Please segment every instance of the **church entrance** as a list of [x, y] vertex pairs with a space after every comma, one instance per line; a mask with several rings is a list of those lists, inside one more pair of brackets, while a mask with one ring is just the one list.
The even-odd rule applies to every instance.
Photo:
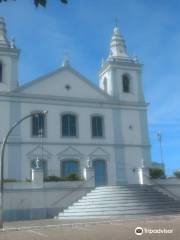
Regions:
[[96, 186], [100, 186], [107, 185], [107, 176], [106, 165], [106, 161], [101, 159], [98, 159], [93, 161], [93, 165], [95, 173], [95, 184]]

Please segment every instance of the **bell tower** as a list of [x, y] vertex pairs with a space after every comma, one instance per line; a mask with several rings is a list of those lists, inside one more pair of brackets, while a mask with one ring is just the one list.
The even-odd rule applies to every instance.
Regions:
[[109, 55], [106, 61], [103, 61], [99, 72], [99, 84], [100, 88], [107, 92], [111, 96], [118, 100], [136, 102], [144, 102], [144, 97], [141, 84], [141, 71], [142, 65], [138, 62], [137, 58], [131, 58], [128, 54], [126, 45], [125, 41], [116, 25], [113, 30], [113, 34], [111, 39], [110, 46]]
[[141, 169], [143, 160], [145, 168], [151, 165], [151, 157], [148, 131], [147, 116], [147, 105], [145, 101], [142, 86], [141, 75], [142, 67], [137, 58], [130, 57], [128, 53], [125, 41], [116, 25], [113, 30], [112, 39], [111, 37], [109, 55], [107, 59], [103, 61], [99, 73], [99, 85], [101, 89], [111, 96], [114, 100], [114, 106], [112, 110], [113, 133], [114, 139], [114, 152], [116, 168], [116, 180], [117, 184], [129, 184], [139, 183], [139, 178], [137, 169]]
[[20, 51], [16, 48], [14, 40], [12, 40], [9, 42], [6, 35], [6, 27], [5, 22], [3, 17], [0, 17], [0, 91], [3, 92], [9, 92], [15, 89], [18, 85], [18, 81], [17, 77], [18, 77], [17, 69], [19, 53]]

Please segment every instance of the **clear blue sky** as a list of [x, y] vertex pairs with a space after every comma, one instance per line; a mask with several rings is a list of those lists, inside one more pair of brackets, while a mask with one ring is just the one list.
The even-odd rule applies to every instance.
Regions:
[[140, 62], [144, 64], [143, 71], [143, 84], [145, 93], [146, 101], [150, 103], [148, 114], [150, 136], [152, 147], [152, 161], [160, 161], [160, 157], [159, 148], [156, 136], [156, 133], [159, 129], [162, 133], [164, 159], [168, 173], [173, 169], [180, 167], [180, 156], [179, 152], [180, 144], [180, 96], [179, 92], [180, 86], [180, 1], [172, 0], [149, 0], [70, 0], [68, 5], [59, 4], [59, 0], [49, 0], [46, 10], [40, 6], [37, 10], [32, 3], [32, 0], [16, 0], [16, 2], [8, 0], [8, 3], [0, 3], [0, 15], [5, 17], [7, 23], [8, 37], [14, 36], [16, 40], [16, 44], [21, 50], [21, 55], [19, 63], [19, 79], [22, 84], [55, 69], [61, 65], [64, 51], [69, 51], [71, 65], [97, 85], [98, 79], [98, 71], [102, 56], [106, 58], [108, 54], [109, 44], [115, 17], [118, 17], [120, 30], [126, 41], [128, 51], [130, 55], [136, 54], [139, 58]]

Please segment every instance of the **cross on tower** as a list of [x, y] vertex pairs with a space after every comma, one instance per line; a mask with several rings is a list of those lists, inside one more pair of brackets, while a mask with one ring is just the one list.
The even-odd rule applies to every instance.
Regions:
[[115, 27], [118, 27], [118, 19], [119, 18], [115, 17]]

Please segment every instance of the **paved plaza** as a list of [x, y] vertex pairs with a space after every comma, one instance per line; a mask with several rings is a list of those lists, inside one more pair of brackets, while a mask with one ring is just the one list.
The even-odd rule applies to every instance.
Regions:
[[[0, 240], [39, 240], [43, 239], [52, 240], [91, 240], [95, 239], [100, 240], [119, 240], [150, 239], [159, 240], [163, 239], [174, 240], [180, 240], [180, 216], [176, 215], [176, 216], [147, 217], [136, 219], [127, 219], [97, 220], [91, 220], [68, 221], [46, 220], [30, 221], [16, 222], [6, 223], [4, 231], [0, 231]], [[135, 235], [135, 229], [141, 226], [143, 233], [139, 232], [143, 235]]]

